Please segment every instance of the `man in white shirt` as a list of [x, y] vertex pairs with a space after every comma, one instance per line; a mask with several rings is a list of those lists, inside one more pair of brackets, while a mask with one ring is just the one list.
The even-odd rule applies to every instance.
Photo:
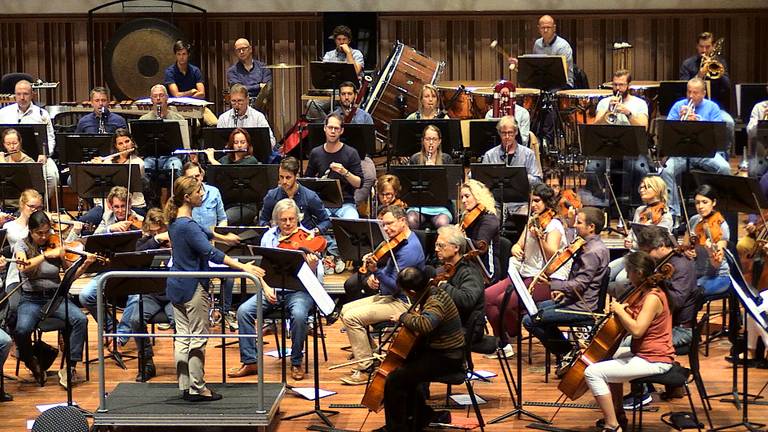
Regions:
[[265, 127], [270, 128], [270, 137], [271, 147], [274, 148], [276, 141], [266, 117], [259, 111], [249, 106], [248, 90], [243, 84], [233, 84], [230, 89], [230, 104], [232, 108], [226, 111], [219, 116], [217, 128], [236, 128]]

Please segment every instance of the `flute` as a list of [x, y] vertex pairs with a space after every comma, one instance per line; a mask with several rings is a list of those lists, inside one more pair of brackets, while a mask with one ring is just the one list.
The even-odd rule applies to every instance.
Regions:
[[[200, 153], [204, 153], [208, 150], [200, 149], [177, 149], [172, 152], [173, 155], [196, 154]], [[248, 152], [244, 150], [224, 149], [213, 149], [214, 152], [223, 153], [243, 153]]]

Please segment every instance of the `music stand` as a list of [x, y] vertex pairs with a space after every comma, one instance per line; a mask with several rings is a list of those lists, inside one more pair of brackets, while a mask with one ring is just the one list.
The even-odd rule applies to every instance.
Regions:
[[[309, 285], [305, 286], [305, 282], [300, 279], [299, 273], [302, 268], [308, 269], [303, 252], [278, 248], [250, 247], [251, 253], [262, 257], [260, 266], [264, 269], [266, 274], [264, 278], [265, 282], [271, 286], [294, 291], [306, 291], [314, 301], [315, 305], [323, 315], [328, 315], [333, 309], [333, 302], [317, 280], [320, 293]], [[320, 408], [319, 385], [319, 358], [317, 326], [313, 326], [313, 330], [314, 380], [314, 408], [308, 411], [284, 417], [284, 421], [315, 414], [330, 428], [335, 427], [328, 417], [338, 414], [338, 411], [324, 410]], [[285, 367], [286, 357], [283, 353], [279, 353], [282, 359], [283, 371], [283, 382], [285, 382]], [[281, 319], [285, 321], [285, 301], [281, 309]], [[285, 332], [282, 332], [283, 350], [286, 351], [285, 344]]]
[[215, 247], [230, 256], [246, 256], [250, 255], [250, 251], [247, 246], [259, 246], [261, 239], [265, 232], [271, 228], [267, 226], [215, 226], [213, 232], [224, 234], [235, 233], [240, 239], [240, 244], [232, 246], [219, 242], [215, 242]]
[[498, 120], [470, 120], [469, 125], [469, 137], [470, 141], [469, 145], [470, 153], [470, 157], [479, 159], [489, 150], [501, 144], [501, 140], [497, 128]]
[[725, 137], [726, 131], [726, 124], [722, 122], [688, 121], [659, 120], [657, 128], [659, 135], [658, 157], [696, 157], [711, 158], [715, 155]]
[[582, 154], [588, 158], [604, 158], [627, 157], [636, 158], [640, 155], [647, 154], [647, 136], [644, 126], [626, 126], [587, 124], [579, 124], [578, 127], [580, 145]]
[[319, 89], [333, 89], [333, 93], [330, 102], [330, 112], [334, 111], [334, 103], [338, 89], [339, 84], [347, 81], [355, 83], [359, 83], [359, 78], [354, 65], [350, 63], [328, 62], [314, 61], [310, 63], [310, 77], [314, 88]]
[[409, 204], [409, 208], [419, 208], [427, 206], [437, 206], [444, 207], [448, 206], [458, 186], [463, 181], [463, 167], [459, 165], [439, 165], [435, 166], [417, 165], [397, 165], [391, 167], [391, 173], [399, 178], [402, 186], [401, 199]]
[[[375, 129], [374, 125], [368, 124], [354, 124], [348, 123], [343, 125], [343, 133], [340, 138], [343, 143], [356, 149], [362, 161], [366, 156], [373, 154], [375, 150]], [[317, 147], [324, 144], [326, 140], [323, 123], [310, 123], [308, 127], [309, 135], [309, 146], [303, 147], [304, 154], [302, 156], [306, 159], [313, 148]]]
[[303, 177], [298, 179], [298, 182], [302, 185], [315, 192], [321, 199], [325, 207], [334, 208], [340, 208], [343, 204], [343, 197], [339, 179], [318, 178], [308, 177]]
[[768, 83], [742, 83], [735, 85], [737, 104], [737, 109], [738, 117], [742, 119], [744, 123], [748, 122], [754, 105], [767, 99], [768, 99]]
[[22, 143], [22, 151], [36, 161], [39, 155], [48, 155], [48, 150], [47, 143], [48, 139], [47, 134], [47, 125], [43, 124], [0, 124], [0, 137], [6, 129], [14, 129], [19, 133]]
[[[142, 231], [137, 230], [132, 231], [98, 234], [83, 237], [85, 244], [85, 251], [110, 258], [118, 253], [125, 252], [134, 252], [136, 248], [136, 243], [142, 235]], [[99, 262], [95, 262], [89, 267], [89, 271], [96, 273], [102, 272], [109, 268], [108, 266]]]
[[[253, 156], [262, 162], [268, 161], [272, 151], [272, 145], [269, 127], [240, 127], [249, 134], [249, 139], [253, 149]], [[217, 150], [221, 150], [225, 148], [228, 142], [229, 136], [235, 128], [226, 128], [206, 127], [202, 129], [202, 138], [204, 145], [202, 148], [213, 148]]]
[[132, 191], [143, 191], [142, 177], [139, 164], [110, 164], [88, 163], [69, 163], [70, 174], [72, 179], [71, 184], [72, 189], [82, 198], [104, 198], [108, 195], [111, 188], [115, 186], [122, 186], [127, 188]]
[[330, 217], [334, 233], [340, 253], [340, 257], [344, 260], [350, 260], [354, 262], [361, 262], [364, 255], [371, 252], [380, 244], [385, 241], [386, 237], [383, 232], [380, 223], [377, 219], [346, 219]]
[[5, 201], [8, 199], [18, 199], [22, 192], [27, 189], [33, 189], [43, 194], [46, 190], [46, 183], [43, 174], [43, 165], [38, 163], [6, 163], [0, 165], [0, 199], [2, 199], [2, 207], [6, 208]]
[[268, 190], [278, 182], [278, 165], [261, 164], [257, 165], [230, 165], [209, 165], [206, 174], [210, 184], [215, 186], [221, 191], [223, 203], [227, 206], [239, 205], [240, 211], [240, 219], [243, 219], [243, 206], [247, 203], [261, 204]]
[[448, 154], [455, 158], [460, 158], [464, 151], [462, 140], [460, 120], [451, 119], [413, 120], [393, 119], [390, 124], [390, 138], [391, 146], [388, 155], [388, 164], [392, 156], [399, 157], [409, 157], [422, 149], [422, 136], [425, 128], [429, 125], [433, 125], [439, 128], [441, 132], [441, 147], [443, 152]]
[[[129, 126], [136, 148], [136, 152], [146, 157], [154, 157], [154, 166], [151, 170], [150, 178], [159, 182], [163, 180], [160, 163], [160, 158], [169, 156], [176, 149], [183, 148], [181, 132], [181, 125], [176, 121], [152, 120], [130, 120]], [[172, 190], [173, 177], [173, 173], [169, 177], [170, 187]]]
[[567, 64], [564, 56], [554, 55], [529, 54], [518, 57], [518, 82], [520, 87], [540, 89], [544, 91], [553, 91], [567, 87]]
[[524, 167], [511, 167], [504, 164], [471, 164], [470, 166], [473, 178], [487, 185], [492, 192], [497, 203], [515, 203], [522, 202], [527, 203], [529, 198], [530, 188], [526, 168]]
[[758, 179], [750, 177], [745, 177], [723, 174], [712, 173], [695, 170], [692, 173], [697, 185], [708, 184], [714, 188], [717, 196], [717, 206], [720, 211], [737, 212], [752, 214], [759, 214], [761, 209], [768, 209], [768, 200], [761, 191]]
[[105, 156], [111, 154], [112, 140], [112, 135], [104, 134], [84, 134], [56, 133], [56, 152], [59, 156], [59, 164], [65, 164], [72, 162], [87, 162], [98, 156]]

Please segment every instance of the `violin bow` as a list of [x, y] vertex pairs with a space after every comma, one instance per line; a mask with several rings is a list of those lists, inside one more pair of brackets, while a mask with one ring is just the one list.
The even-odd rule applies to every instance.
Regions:
[[628, 228], [615, 194], [607, 171], [604, 175], [606, 183], [610, 192], [611, 198], [615, 206], [618, 213], [620, 223], [622, 226], [624, 236], [628, 236], [629, 234]]
[[686, 230], [689, 236], [689, 240], [690, 242], [690, 237], [694, 235], [690, 222], [689, 216], [687, 210], [685, 203], [685, 198], [682, 191], [682, 188], [678, 185], [677, 190], [680, 200], [680, 205], [682, 209], [686, 222]]

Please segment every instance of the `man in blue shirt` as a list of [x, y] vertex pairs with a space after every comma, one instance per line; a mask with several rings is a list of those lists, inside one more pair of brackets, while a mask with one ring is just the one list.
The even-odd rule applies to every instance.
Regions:
[[264, 226], [269, 225], [274, 207], [277, 202], [285, 198], [293, 199], [303, 217], [301, 223], [303, 227], [311, 230], [315, 229], [323, 234], [330, 228], [331, 223], [322, 201], [315, 192], [298, 183], [299, 162], [296, 158], [289, 156], [281, 161], [278, 170], [278, 186], [268, 191], [264, 199], [259, 218], [258, 224]]
[[266, 68], [266, 64], [253, 58], [252, 48], [250, 43], [247, 39], [241, 38], [234, 42], [234, 49], [235, 53], [238, 58], [238, 62], [228, 68], [226, 74], [229, 85], [238, 84], [244, 85], [248, 90], [249, 97], [255, 97], [259, 94], [260, 90], [272, 81], [272, 74], [271, 70]]
[[112, 134], [119, 128], [127, 128], [126, 120], [122, 117], [109, 111], [109, 94], [106, 88], [100, 86], [92, 89], [90, 93], [90, 100], [94, 111], [82, 117], [78, 122], [75, 133], [102, 134]]
[[[191, 46], [185, 41], [179, 40], [174, 43], [173, 49], [176, 59], [175, 63], [167, 68], [164, 73], [164, 83], [167, 87], [171, 97], [189, 97], [197, 99], [206, 99], [206, 93], [201, 70], [197, 67], [189, 63], [189, 58]], [[204, 109], [203, 120], [206, 125], [211, 126], [216, 125], [217, 117], [207, 108]]]
[[373, 120], [370, 114], [359, 107], [355, 107], [355, 103], [357, 96], [357, 88], [355, 84], [349, 81], [346, 81], [339, 85], [339, 90], [340, 106], [333, 112], [338, 114], [346, 120], [350, 113], [354, 110], [354, 113], [351, 120], [345, 122], [351, 124], [374, 124]]
[[364, 57], [361, 51], [354, 49], [349, 46], [352, 40], [352, 31], [348, 26], [340, 25], [334, 28], [332, 36], [336, 45], [335, 49], [325, 53], [322, 59], [323, 62], [350, 63], [354, 65], [357, 74], [362, 74], [364, 67]]

